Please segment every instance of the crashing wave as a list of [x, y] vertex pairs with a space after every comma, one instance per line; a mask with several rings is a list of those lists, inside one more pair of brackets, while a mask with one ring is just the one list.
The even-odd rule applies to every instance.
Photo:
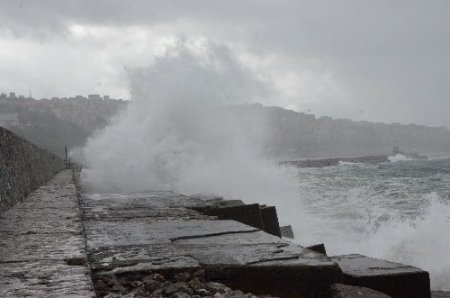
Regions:
[[397, 154], [393, 156], [389, 156], [388, 158], [390, 162], [408, 161], [414, 160], [414, 159], [405, 155], [401, 154]]

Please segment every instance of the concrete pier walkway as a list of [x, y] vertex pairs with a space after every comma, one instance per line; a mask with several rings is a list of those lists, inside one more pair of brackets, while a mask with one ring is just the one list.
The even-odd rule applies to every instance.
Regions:
[[186, 196], [170, 192], [149, 192], [137, 194], [123, 195], [82, 193], [82, 212], [86, 230], [88, 257], [92, 267], [92, 274], [97, 292], [102, 295], [114, 292], [125, 296], [131, 288], [133, 283], [138, 283], [152, 272], [161, 272], [170, 275], [170, 272], [194, 272], [200, 269], [204, 270], [209, 280], [222, 282], [232, 288], [256, 294], [269, 294], [279, 297], [327, 297], [331, 285], [342, 280], [342, 272], [336, 263], [324, 255], [304, 248], [266, 233], [256, 228], [231, 220], [223, 220], [213, 216], [208, 216], [192, 209], [213, 204], [214, 200]]
[[77, 195], [77, 187], [71, 170], [65, 170], [56, 175], [49, 183], [39, 188], [27, 198], [0, 216], [0, 297], [90, 297], [110, 294], [122, 296], [130, 293], [136, 280], [143, 279], [151, 273], [158, 272], [170, 275], [185, 272], [203, 271], [208, 280], [221, 281], [234, 288], [257, 293], [272, 293], [277, 296], [293, 297], [307, 294], [324, 295], [332, 284], [341, 280], [342, 273], [339, 267], [327, 257], [288, 242], [257, 229], [232, 220], [221, 220], [216, 217], [203, 214], [192, 208], [208, 206], [218, 200], [186, 196], [170, 192], [149, 192], [142, 194], [121, 195], [84, 193]]
[[[218, 198], [188, 196], [171, 192], [162, 191], [128, 194], [99, 194], [82, 191], [77, 178], [69, 169], [58, 174], [47, 184], [34, 191], [27, 199], [0, 215], [0, 297], [169, 297], [211, 296], [203, 286], [209, 284], [210, 290], [217, 289], [213, 297], [257, 297], [245, 294], [227, 296], [218, 293], [223, 284], [235, 291], [280, 297], [347, 297], [343, 294], [365, 291], [374, 297], [383, 297], [371, 291], [377, 290], [395, 297], [430, 297], [428, 273], [420, 269], [357, 255], [330, 257], [267, 233], [258, 228], [229, 219], [214, 216], [205, 211], [212, 207], [232, 203]], [[249, 205], [240, 211], [263, 210], [260, 206], [256, 209]], [[360, 287], [372, 288], [366, 291]], [[440, 297], [446, 293], [439, 292]]]
[[25, 201], [21, 202], [0, 216], [0, 297], [91, 297], [95, 296], [86, 260], [85, 241], [78, 200], [71, 170], [65, 170], [56, 175], [49, 183], [41, 187], [27, 197]]

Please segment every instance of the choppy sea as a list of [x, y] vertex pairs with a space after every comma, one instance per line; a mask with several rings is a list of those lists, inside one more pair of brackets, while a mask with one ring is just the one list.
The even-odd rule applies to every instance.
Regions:
[[353, 163], [342, 163], [338, 166], [322, 168], [303, 168], [298, 170], [299, 191], [305, 216], [296, 219], [294, 225], [297, 241], [303, 245], [324, 243], [329, 255], [357, 253], [411, 265], [419, 267], [430, 272], [432, 288], [436, 290], [450, 290], [450, 158], [436, 158], [422, 161], [410, 160], [397, 155], [392, 161], [375, 165]]

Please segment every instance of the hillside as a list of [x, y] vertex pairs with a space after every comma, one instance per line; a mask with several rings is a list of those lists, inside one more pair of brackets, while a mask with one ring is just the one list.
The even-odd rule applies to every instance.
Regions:
[[316, 118], [313, 114], [300, 113], [276, 107], [267, 107], [257, 104], [238, 107], [244, 118], [248, 115], [261, 114], [267, 119], [266, 146], [266, 153], [278, 159], [287, 159], [360, 156], [367, 155], [390, 154], [394, 146], [398, 146], [407, 152], [418, 152], [429, 153], [446, 152], [450, 151], [450, 131], [444, 127], [431, 127], [413, 124], [404, 125], [397, 123], [390, 124], [382, 123], [374, 123], [363, 121], [357, 122], [346, 119], [334, 119], [330, 117], [324, 117]]
[[[276, 107], [266, 107], [259, 104], [239, 105], [229, 107], [239, 120], [242, 128], [246, 133], [260, 135], [266, 155], [281, 160], [326, 157], [337, 157], [388, 154], [395, 145], [408, 152], [444, 152], [450, 150], [450, 131], [443, 127], [430, 127], [412, 124], [407, 125], [363, 122], [356, 122], [346, 119], [335, 119], [328, 117], [316, 118], [313, 114], [300, 113]], [[71, 148], [83, 145], [93, 132], [106, 126], [112, 117], [125, 109], [129, 102], [120, 100], [111, 99], [107, 96], [91, 95], [87, 98], [82, 96], [68, 98], [36, 99], [2, 94], [0, 98], [0, 125], [7, 128], [24, 137], [32, 142], [61, 156], [65, 145]], [[266, 119], [262, 128], [260, 122], [253, 119]]]
[[64, 154], [64, 146], [71, 148], [83, 145], [89, 136], [96, 130], [104, 127], [113, 116], [126, 107], [126, 102], [92, 95], [90, 99], [80, 96], [69, 98], [57, 98], [36, 100], [32, 98], [16, 97], [13, 93], [8, 96], [4, 94], [0, 95], [0, 125], [11, 130], [17, 134], [22, 136], [41, 147], [59, 155]]

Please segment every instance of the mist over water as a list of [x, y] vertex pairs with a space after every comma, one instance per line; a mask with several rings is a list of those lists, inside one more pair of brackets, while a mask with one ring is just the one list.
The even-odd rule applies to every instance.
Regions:
[[[246, 133], [242, 128], [241, 122], [227, 105], [252, 102], [271, 91], [247, 69], [241, 65], [231, 51], [224, 46], [210, 45], [194, 46], [180, 44], [148, 67], [130, 72], [130, 83], [133, 101], [126, 112], [118, 118], [108, 127], [91, 138], [83, 150], [82, 159], [85, 166], [82, 173], [84, 183], [95, 192], [136, 192], [152, 190], [171, 190], [188, 194], [204, 193], [217, 194], [230, 198], [238, 198], [250, 202], [270, 203], [278, 205], [281, 213], [287, 216], [293, 206], [301, 203], [297, 198], [297, 181], [292, 169], [279, 168], [260, 154], [265, 139], [262, 135]], [[267, 122], [262, 118], [251, 119], [263, 133]]]

